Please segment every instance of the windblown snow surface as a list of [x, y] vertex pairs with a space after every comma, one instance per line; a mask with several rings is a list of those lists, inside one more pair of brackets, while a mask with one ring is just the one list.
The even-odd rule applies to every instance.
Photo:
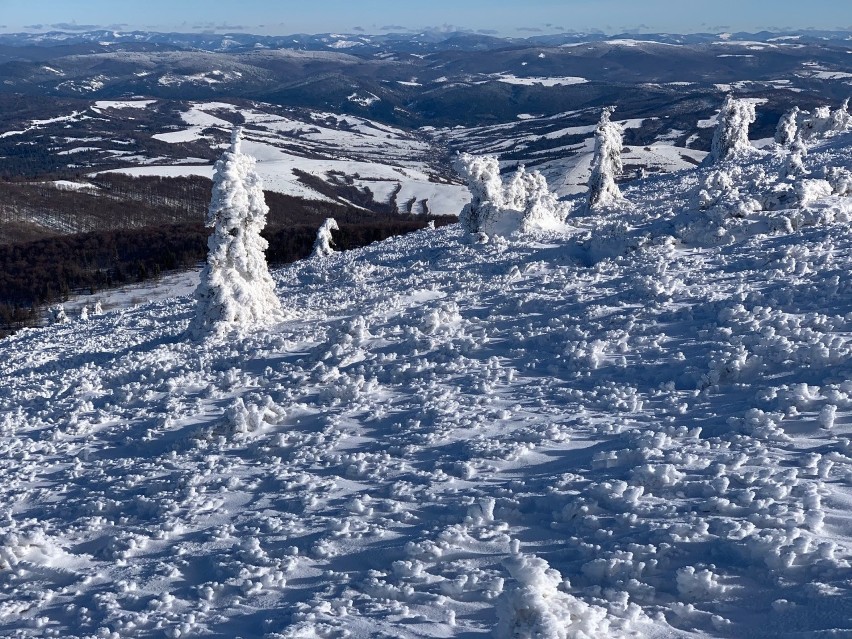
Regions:
[[852, 207], [849, 174], [822, 167], [850, 167], [848, 134], [821, 143], [803, 161], [813, 174], [786, 180], [786, 152], [760, 153], [729, 164], [650, 178], [622, 188], [626, 203], [584, 216], [578, 203], [564, 230], [474, 244], [455, 226], [395, 238], [364, 249], [304, 261], [273, 273], [288, 318], [275, 325], [200, 344], [184, 337], [194, 310], [187, 295], [68, 324], [21, 332], [0, 345], [0, 530], [0, 635], [12, 637], [162, 637], [371, 638], [852, 637], [852, 419]]

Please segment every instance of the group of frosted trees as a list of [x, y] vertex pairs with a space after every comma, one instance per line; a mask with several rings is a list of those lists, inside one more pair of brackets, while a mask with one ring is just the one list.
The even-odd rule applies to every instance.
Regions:
[[[196, 338], [222, 334], [232, 327], [270, 322], [285, 316], [264, 257], [268, 243], [261, 236], [269, 209], [265, 203], [261, 180], [255, 170], [256, 161], [241, 151], [241, 131], [239, 127], [234, 130], [230, 147], [215, 164], [213, 192], [206, 223], [212, 230], [208, 243], [208, 257], [195, 293], [196, 313], [188, 332]], [[494, 235], [502, 236], [558, 226], [564, 222], [569, 208], [549, 190], [545, 177], [537, 171], [527, 171], [522, 165], [505, 184], [497, 157], [462, 154], [457, 164], [460, 173], [467, 179], [472, 201], [460, 213], [460, 224], [470, 234], [483, 237]], [[586, 201], [587, 210], [615, 207], [624, 201], [616, 180], [622, 170], [623, 127], [610, 119], [615, 107], [606, 107], [595, 130], [595, 141]], [[852, 129], [852, 119], [845, 103], [838, 110], [822, 107], [810, 113], [795, 108], [784, 114], [778, 124], [775, 138], [778, 145], [790, 149], [789, 172], [801, 171], [801, 158], [806, 152], [805, 141], [828, 132]], [[756, 119], [754, 102], [728, 96], [721, 108], [705, 165], [719, 164], [753, 152], [748, 137], [749, 127]], [[313, 251], [315, 259], [333, 253], [331, 232], [339, 229], [334, 219], [328, 219], [319, 229]], [[62, 306], [52, 309], [52, 320], [56, 323], [68, 322]]]
[[[484, 236], [504, 236], [518, 232], [522, 233], [555, 226], [564, 222], [568, 212], [567, 205], [559, 200], [549, 189], [545, 178], [539, 171], [528, 171], [522, 165], [505, 185], [500, 174], [500, 166], [497, 157], [462, 154], [457, 164], [458, 171], [466, 178], [471, 195], [471, 201], [460, 214], [460, 224], [470, 234]], [[613, 206], [623, 199], [616, 180], [622, 169], [621, 153], [623, 142], [623, 127], [610, 119], [615, 107], [606, 107], [595, 132], [595, 144], [586, 204], [591, 209]]]
[[[565, 207], [549, 190], [543, 176], [537, 171], [527, 172], [522, 165], [507, 186], [502, 183], [498, 158], [491, 156], [478, 157], [462, 154], [458, 163], [459, 171], [467, 180], [472, 200], [461, 213], [460, 222], [471, 235], [505, 235], [553, 225], [564, 220], [567, 214]], [[585, 208], [590, 211], [618, 206], [624, 201], [616, 180], [622, 171], [623, 127], [610, 119], [615, 107], [605, 107], [595, 132], [595, 141]], [[789, 149], [788, 174], [802, 173], [802, 158], [806, 153], [806, 141], [833, 131], [852, 130], [852, 116], [847, 111], [848, 101], [839, 108], [821, 107], [811, 113], [795, 108], [784, 114], [778, 124], [775, 140], [779, 146]], [[729, 95], [720, 109], [709, 153], [704, 162], [705, 167], [745, 157], [754, 151], [749, 140], [749, 128], [756, 120], [755, 102], [745, 99], [737, 99]]]
[[[265, 253], [269, 243], [261, 236], [269, 210], [264, 197], [262, 182], [255, 169], [256, 160], [242, 152], [242, 130], [238, 127], [233, 130], [230, 146], [214, 166], [214, 186], [205, 224], [213, 230], [208, 240], [208, 254], [195, 293], [196, 311], [189, 327], [189, 336], [198, 339], [222, 335], [232, 328], [269, 323], [285, 316], [268, 269]], [[318, 231], [312, 254], [314, 258], [323, 258], [333, 253], [332, 231], [339, 230], [335, 219], [327, 219]], [[48, 318], [51, 323], [60, 324], [70, 321], [63, 307], [59, 305], [50, 309]], [[88, 319], [88, 308], [82, 308], [80, 319]], [[100, 314], [102, 308], [98, 302], [93, 313]]]
[[460, 212], [460, 224], [471, 234], [506, 235], [516, 231], [528, 231], [537, 228], [546, 228], [562, 222], [567, 214], [565, 207], [549, 189], [545, 178], [537, 171], [527, 172], [522, 165], [505, 185], [500, 175], [499, 163], [496, 158], [489, 156], [478, 157], [462, 153], [459, 159], [458, 169], [467, 179], [472, 201]]

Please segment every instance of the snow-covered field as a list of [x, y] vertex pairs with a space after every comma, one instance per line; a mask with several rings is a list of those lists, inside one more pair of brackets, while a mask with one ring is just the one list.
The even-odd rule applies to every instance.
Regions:
[[[245, 121], [245, 145], [248, 152], [258, 159], [258, 170], [268, 190], [310, 200], [330, 201], [329, 197], [303, 183], [295, 171], [302, 171], [329, 182], [334, 174], [358, 180], [358, 186], [369, 188], [376, 202], [388, 202], [394, 193], [399, 207], [413, 199], [418, 203], [413, 212], [428, 212], [438, 215], [455, 214], [467, 201], [467, 191], [463, 185], [451, 183], [439, 176], [435, 166], [435, 148], [427, 141], [397, 128], [361, 118], [317, 112], [302, 120], [270, 113], [258, 108], [238, 108], [228, 102], [193, 103], [181, 116], [188, 127], [154, 134], [154, 139], [171, 144], [206, 140], [213, 148], [218, 146], [209, 129], [229, 132], [233, 124], [218, 115], [239, 113]], [[212, 176], [212, 164], [182, 164], [157, 162], [118, 170], [124, 174], [174, 176], [197, 175]]]
[[627, 202], [589, 215], [576, 210], [561, 231], [477, 244], [463, 237], [458, 227], [426, 230], [347, 253], [297, 263], [274, 274], [288, 320], [211, 343], [190, 342], [184, 333], [194, 310], [188, 296], [163, 299], [84, 321], [23, 332], [0, 343], [0, 635], [22, 637], [467, 637], [572, 639], [618, 637], [852, 637], [852, 270], [850, 134], [820, 142], [803, 162], [811, 175], [796, 175], [786, 152], [760, 153], [736, 163], [654, 177], [622, 187]]

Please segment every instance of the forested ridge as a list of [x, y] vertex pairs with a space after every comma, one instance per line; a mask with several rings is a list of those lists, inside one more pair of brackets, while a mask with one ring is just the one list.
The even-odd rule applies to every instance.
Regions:
[[[205, 259], [209, 231], [202, 222], [210, 197], [211, 180], [200, 177], [168, 178], [104, 174], [91, 178], [89, 187], [72, 191], [50, 182], [0, 182], [0, 336], [37, 322], [43, 306], [60, 302], [77, 292], [91, 292], [153, 278], [167, 271], [190, 267]], [[270, 244], [267, 257], [270, 264], [285, 264], [309, 256], [317, 230], [326, 218], [334, 217], [341, 226], [334, 239], [341, 250], [362, 246], [388, 237], [422, 228], [432, 219], [439, 225], [451, 222], [455, 218], [428, 218], [422, 216], [393, 214], [388, 206], [374, 211], [327, 202], [309, 201], [268, 191], [264, 194], [270, 209], [265, 236]], [[39, 228], [27, 223], [27, 219], [39, 219]]]

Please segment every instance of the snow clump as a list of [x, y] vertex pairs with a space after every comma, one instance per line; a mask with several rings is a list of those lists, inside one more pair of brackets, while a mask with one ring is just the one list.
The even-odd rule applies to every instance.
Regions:
[[457, 164], [458, 170], [467, 179], [472, 201], [460, 212], [460, 224], [470, 234], [507, 236], [517, 233], [526, 233], [539, 229], [553, 228], [563, 223], [568, 209], [549, 189], [545, 178], [537, 171], [529, 172], [521, 165], [508, 183], [504, 186], [500, 173], [500, 166], [496, 157], [462, 154]]
[[607, 635], [610, 624], [606, 610], [586, 603], [561, 590], [563, 580], [559, 571], [552, 569], [544, 559], [535, 556], [517, 555], [506, 560], [504, 564], [516, 583], [501, 595], [497, 608], [498, 623], [494, 633], [495, 639], [537, 638], [558, 639], [591, 639]]
[[207, 262], [201, 273], [200, 282], [195, 292], [196, 316], [189, 330], [196, 337], [211, 333], [222, 333], [230, 326], [239, 326], [275, 319], [283, 314], [264, 255], [269, 243], [261, 236], [269, 209], [265, 202], [261, 180], [255, 170], [255, 160], [241, 152], [241, 128], [235, 128], [232, 137], [231, 146], [215, 165], [213, 192], [206, 223], [213, 231], [208, 240], [208, 253]]

